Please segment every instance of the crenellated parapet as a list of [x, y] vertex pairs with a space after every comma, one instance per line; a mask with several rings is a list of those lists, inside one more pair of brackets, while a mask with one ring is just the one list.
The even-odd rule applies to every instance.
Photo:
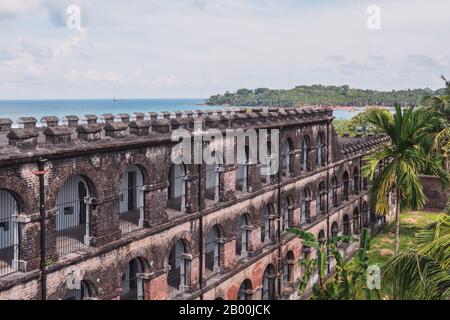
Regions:
[[352, 143], [341, 145], [341, 151], [344, 156], [347, 157], [363, 153], [371, 150], [378, 147], [382, 144], [386, 144], [390, 141], [388, 137], [384, 135], [370, 135], [370, 136]]
[[144, 140], [149, 141], [153, 139], [170, 139], [171, 132], [178, 129], [194, 130], [194, 125], [205, 130], [213, 128], [221, 130], [243, 128], [269, 128], [318, 122], [330, 122], [332, 118], [332, 109], [294, 108], [230, 108], [222, 110], [203, 110], [168, 112], [150, 112], [146, 114], [139, 112], [131, 114], [123, 113], [116, 115], [111, 114], [91, 115], [86, 115], [80, 118], [75, 115], [68, 115], [61, 118], [54, 116], [46, 116], [41, 118], [39, 122], [35, 117], [21, 117], [15, 125], [10, 119], [0, 119], [0, 153], [10, 147], [32, 149], [46, 148], [50, 146], [72, 146], [89, 143], [101, 144], [116, 140], [125, 140], [129, 142]]

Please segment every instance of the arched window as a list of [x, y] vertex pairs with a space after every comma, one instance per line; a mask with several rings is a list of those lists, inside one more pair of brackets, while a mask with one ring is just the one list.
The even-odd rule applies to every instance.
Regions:
[[17, 220], [18, 212], [18, 205], [16, 200], [13, 195], [4, 189], [0, 189], [0, 277], [17, 271], [17, 262], [19, 259], [19, 225]]
[[221, 230], [219, 226], [215, 225], [207, 234], [206, 251], [205, 264], [207, 275], [208, 276], [213, 273], [222, 272], [221, 266], [222, 268], [221, 252], [223, 249], [223, 243]]
[[213, 155], [214, 159], [215, 159], [213, 163], [207, 164], [206, 165], [206, 179], [205, 196], [206, 200], [219, 201], [219, 168], [220, 162], [219, 157], [215, 155], [215, 152]]
[[283, 265], [283, 281], [286, 285], [287, 284], [293, 283], [294, 279], [294, 273], [295, 259], [294, 255], [292, 251], [288, 251], [285, 257]]
[[338, 207], [338, 185], [337, 178], [334, 176], [332, 179], [332, 203], [334, 207]]
[[304, 136], [303, 142], [302, 145], [302, 170], [306, 172], [309, 171], [310, 171], [309, 158], [310, 145], [310, 141], [308, 136]]
[[326, 192], [325, 182], [321, 181], [323, 182], [320, 182], [317, 193], [317, 213], [324, 214], [326, 213], [327, 201], [327, 190]]
[[359, 194], [360, 190], [360, 179], [359, 170], [356, 166], [353, 171], [353, 191], [355, 194]]
[[360, 228], [360, 222], [359, 209], [356, 207], [355, 206], [353, 213], [353, 229], [355, 234], [359, 234]]
[[289, 197], [286, 197], [282, 204], [282, 215], [283, 213], [282, 221], [282, 231], [286, 231], [288, 228], [292, 226], [292, 219], [294, 206], [294, 202], [291, 196], [287, 196]]
[[90, 288], [90, 286], [87, 281], [83, 280], [79, 283], [79, 288], [76, 288], [68, 290], [67, 291], [66, 295], [65, 300], [89, 300], [93, 295], [92, 291]]
[[90, 202], [91, 193], [87, 182], [81, 175], [75, 175], [68, 179], [60, 189], [57, 196], [56, 231], [56, 245], [58, 254], [60, 257], [82, 249], [89, 243], [90, 229]]
[[338, 226], [339, 225], [335, 222], [334, 221], [331, 227], [331, 236], [332, 238], [336, 238], [337, 237], [339, 232]]
[[239, 289], [239, 290], [237, 298], [239, 300], [252, 300], [253, 293], [252, 289], [253, 290], [251, 281], [248, 279], [247, 279], [243, 281]]
[[270, 263], [266, 268], [263, 275], [262, 301], [263, 300], [275, 300], [275, 285], [276, 275], [274, 266]]
[[239, 257], [246, 257], [249, 250], [249, 242], [251, 234], [250, 232], [249, 225], [248, 220], [249, 222], [248, 215], [244, 214], [240, 216], [236, 232], [236, 255]]
[[343, 175], [343, 185], [342, 196], [344, 200], [349, 200], [349, 176], [348, 171], [345, 171]]
[[186, 189], [186, 173], [184, 165], [176, 164], [172, 164], [169, 174], [169, 180], [168, 197], [167, 208], [180, 212], [184, 213], [185, 211], [186, 201], [185, 197]]
[[275, 177], [276, 176], [275, 172], [272, 172], [272, 168], [271, 167], [272, 163], [271, 156], [272, 158], [271, 149], [271, 143], [269, 140], [267, 143], [267, 159], [261, 159], [262, 164], [260, 169], [261, 181], [262, 183], [266, 184], [270, 184]]
[[249, 153], [248, 146], [246, 146], [245, 149], [245, 163], [237, 163], [236, 178], [236, 190], [239, 191], [245, 192], [249, 191]]
[[144, 270], [144, 266], [143, 262], [141, 258], [134, 258], [126, 265], [125, 269], [122, 273], [121, 278], [121, 286], [122, 290], [120, 298], [122, 300], [143, 300], [144, 296], [143, 280], [140, 276]]
[[363, 204], [362, 211], [363, 217], [362, 215], [363, 223], [363, 227], [367, 228], [369, 225], [369, 207], [367, 202], [365, 201]]
[[310, 211], [311, 193], [309, 189], [310, 188], [305, 188], [303, 192], [302, 201], [302, 212], [301, 223], [309, 223], [310, 219]]
[[319, 243], [323, 244], [326, 240], [326, 238], [324, 230], [320, 230], [320, 231], [318, 235], [318, 239]]
[[368, 179], [367, 177], [363, 177], [362, 184], [362, 186], [363, 190], [367, 190], [368, 188]]
[[323, 132], [320, 132], [317, 137], [317, 165], [320, 166], [324, 166], [325, 164], [325, 141]]
[[168, 276], [167, 280], [169, 289], [169, 297], [173, 297], [180, 293], [180, 292], [184, 292], [185, 288], [189, 285], [188, 279], [189, 281], [190, 267], [191, 257], [188, 250], [187, 245], [184, 240], [178, 240], [172, 247], [169, 256], [169, 269]]
[[284, 144], [283, 145], [281, 164], [282, 175], [288, 177], [292, 175], [293, 171], [293, 144], [292, 140], [288, 138]]
[[348, 236], [352, 235], [351, 234], [350, 223], [349, 219], [348, 214], [345, 214], [343, 220], [343, 235]]
[[273, 242], [274, 233], [273, 222], [274, 213], [274, 209], [272, 204], [267, 204], [269, 205], [264, 206], [262, 214], [261, 236], [261, 242], [267, 244], [269, 244]]
[[130, 166], [123, 174], [120, 183], [119, 213], [120, 228], [123, 235], [138, 229], [143, 226], [144, 212], [143, 175], [140, 169], [136, 166]]

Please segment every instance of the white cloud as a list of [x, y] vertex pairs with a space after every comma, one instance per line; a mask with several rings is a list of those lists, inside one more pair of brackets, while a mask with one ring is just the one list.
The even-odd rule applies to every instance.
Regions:
[[[32, 98], [38, 94], [50, 97], [99, 97], [119, 94], [126, 97], [199, 97], [242, 87], [267, 87], [282, 88], [314, 83], [343, 84], [365, 88], [388, 89], [429, 86], [435, 88], [443, 86], [438, 74], [447, 74], [450, 78], [450, 21], [448, 17], [448, 0], [430, 0], [425, 3], [420, 0], [377, 0], [381, 10], [382, 30], [370, 30], [366, 29], [367, 7], [371, 2], [288, 0], [137, 0], [126, 2], [119, 0], [31, 0], [17, 1], [23, 6], [13, 7], [16, 1], [0, 0], [0, 10], [18, 19], [7, 19], [8, 31], [0, 33], [0, 42], [5, 45], [0, 50], [0, 79], [14, 79], [18, 90], [3, 90], [0, 81], [0, 98], [26, 95]], [[81, 5], [83, 30], [76, 31], [65, 29], [65, 8], [72, 3]]]

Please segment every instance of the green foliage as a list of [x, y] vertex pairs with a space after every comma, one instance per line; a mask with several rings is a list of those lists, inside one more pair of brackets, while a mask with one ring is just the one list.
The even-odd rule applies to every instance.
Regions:
[[[291, 228], [287, 230], [302, 239], [303, 246], [307, 246], [315, 248], [315, 257], [312, 259], [302, 259], [298, 261], [303, 270], [303, 276], [300, 282], [299, 291], [300, 295], [304, 293], [314, 273], [318, 275], [318, 281], [312, 286], [312, 300], [346, 300], [355, 299], [359, 290], [364, 290], [367, 298], [372, 299], [379, 296], [379, 291], [375, 289], [369, 290], [366, 285], [367, 279], [368, 259], [367, 252], [370, 248], [370, 236], [367, 229], [363, 229], [360, 242], [360, 247], [355, 258], [347, 263], [338, 248], [338, 244], [342, 241], [359, 241], [355, 238], [347, 236], [339, 236], [321, 243], [317, 240], [313, 234], [295, 228]], [[336, 262], [335, 273], [330, 279], [327, 279], [327, 272], [328, 264], [333, 258]]]
[[429, 89], [422, 89], [391, 91], [384, 91], [366, 90], [350, 88], [348, 85], [338, 86], [330, 86], [318, 85], [306, 86], [302, 85], [289, 90], [275, 90], [264, 88], [259, 88], [254, 90], [244, 89], [240, 89], [233, 93], [218, 94], [210, 97], [206, 103], [210, 105], [260, 106], [262, 105], [267, 106], [281, 105], [285, 106], [304, 105], [337, 105], [356, 106], [379, 105], [390, 106], [399, 103], [405, 106], [415, 106], [419, 104], [421, 97], [435, 95], [439, 91], [433, 91]]
[[[448, 185], [450, 178], [449, 173], [445, 171], [440, 163], [428, 156], [434, 137], [433, 130], [433, 124], [437, 115], [423, 108], [416, 109], [410, 108], [403, 110], [397, 105], [395, 114], [389, 114], [375, 110], [368, 114], [367, 121], [390, 138], [390, 143], [366, 157], [367, 163], [363, 169], [363, 174], [373, 182], [369, 192], [370, 203], [374, 204], [376, 213], [386, 215], [389, 211], [388, 194], [394, 191], [397, 201], [395, 215], [396, 225], [394, 247], [395, 256], [399, 253], [399, 215], [401, 210], [408, 209], [419, 209], [424, 206], [426, 199], [419, 175], [425, 168], [429, 168], [433, 174], [440, 178], [443, 185]], [[381, 166], [381, 172], [377, 172], [377, 168]]]
[[338, 135], [342, 136], [345, 133], [349, 133], [353, 137], [357, 134], [364, 136], [370, 133], [375, 134], [381, 133], [381, 130], [377, 127], [371, 124], [368, 119], [374, 112], [378, 112], [383, 113], [387, 115], [391, 113], [388, 109], [374, 107], [370, 107], [365, 110], [359, 113], [353, 117], [349, 120], [339, 119], [334, 119], [333, 124], [334, 128]]
[[446, 300], [450, 299], [450, 217], [448, 213], [442, 213], [439, 217], [438, 221], [429, 225], [417, 233], [414, 240], [414, 247], [408, 250], [403, 252], [384, 265], [382, 269], [383, 281], [383, 285], [394, 290], [398, 299], [441, 299]]

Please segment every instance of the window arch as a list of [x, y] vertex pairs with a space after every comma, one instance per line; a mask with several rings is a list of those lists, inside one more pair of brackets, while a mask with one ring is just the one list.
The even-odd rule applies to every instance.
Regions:
[[316, 203], [317, 207], [317, 213], [324, 214], [326, 213], [327, 203], [327, 193], [326, 189], [325, 182], [321, 181], [318, 187]]
[[292, 226], [293, 211], [294, 207], [294, 202], [291, 196], [287, 196], [284, 200], [282, 204], [282, 215], [283, 213], [282, 220], [282, 231], [286, 231], [288, 228]]
[[349, 200], [349, 181], [350, 183], [349, 175], [348, 171], [345, 171], [343, 175], [343, 187], [342, 196], [344, 200]]
[[65, 181], [64, 185], [59, 189], [56, 204], [57, 209], [56, 218], [56, 245], [58, 254], [60, 257], [82, 249], [89, 244], [90, 228], [90, 213], [91, 193], [89, 185], [83, 176], [75, 175]]
[[213, 163], [206, 164], [205, 169], [206, 174], [205, 191], [205, 198], [209, 200], [215, 201], [219, 201], [219, 178], [220, 176], [219, 171], [219, 167], [221, 163], [220, 160], [220, 156], [214, 152], [212, 156], [214, 159]]
[[362, 215], [363, 227], [368, 227], [369, 223], [369, 207], [367, 202], [365, 200], [362, 207]]
[[253, 289], [251, 281], [248, 279], [247, 279], [243, 281], [239, 289], [237, 299], [240, 300], [252, 300], [253, 294]]
[[292, 175], [293, 173], [293, 162], [294, 164], [293, 157], [293, 149], [294, 149], [292, 140], [289, 138], [287, 138], [283, 145], [281, 164], [282, 175], [288, 177]]
[[273, 242], [274, 232], [273, 220], [274, 214], [275, 214], [273, 205], [270, 203], [265, 206], [264, 206], [262, 214], [261, 236], [261, 242], [267, 244], [269, 244]]
[[310, 216], [310, 207], [311, 197], [311, 193], [309, 188], [305, 188], [303, 192], [302, 201], [302, 212], [301, 222], [304, 223], [309, 223], [311, 217]]
[[284, 259], [283, 266], [283, 282], [287, 284], [290, 284], [294, 282], [294, 273], [295, 259], [294, 255], [292, 251], [288, 251]]
[[186, 190], [186, 172], [184, 164], [172, 164], [170, 168], [169, 175], [168, 199], [167, 204], [167, 208], [180, 212], [184, 213], [186, 205], [186, 196], [185, 198]]
[[316, 142], [317, 148], [317, 165], [320, 166], [324, 166], [325, 164], [325, 155], [326, 157], [325, 148], [325, 141], [323, 132], [320, 132], [317, 137], [317, 144]]
[[219, 225], [214, 225], [209, 231], [207, 235], [206, 248], [205, 266], [206, 268], [207, 276], [212, 275], [212, 273], [222, 272], [222, 267], [223, 241], [222, 237], [223, 235], [222, 231]]
[[336, 238], [338, 236], [339, 230], [337, 222], [333, 222], [332, 226], [331, 227], [331, 236], [332, 238]]
[[239, 191], [245, 192], [249, 191], [249, 150], [248, 146], [245, 146], [245, 163], [237, 163], [236, 178], [236, 190]]
[[143, 280], [140, 275], [144, 272], [144, 263], [142, 258], [133, 258], [126, 266], [122, 273], [121, 278], [121, 288], [122, 290], [120, 298], [122, 300], [144, 300], [144, 295]]
[[360, 230], [360, 218], [359, 211], [358, 207], [355, 207], [353, 213], [353, 230], [355, 234], [359, 234]]
[[91, 299], [94, 295], [92, 288], [91, 290], [91, 286], [87, 281], [83, 280], [80, 283], [80, 284], [79, 288], [71, 289], [67, 290], [65, 300], [87, 300]]
[[19, 259], [19, 251], [20, 235], [19, 224], [17, 220], [18, 212], [18, 204], [15, 197], [9, 192], [3, 189], [0, 189], [0, 277], [17, 271], [18, 267], [17, 263]]
[[360, 190], [360, 184], [361, 184], [360, 180], [360, 176], [358, 167], [355, 167], [353, 171], [353, 191], [355, 194], [359, 194]]
[[236, 255], [239, 257], [246, 257], [248, 253], [250, 250], [250, 243], [251, 232], [249, 223], [249, 219], [247, 214], [244, 214], [240, 216], [237, 226], [236, 235]]
[[173, 297], [182, 292], [189, 286], [190, 279], [189, 274], [190, 276], [191, 257], [189, 253], [188, 245], [184, 239], [179, 240], [173, 245], [169, 254], [169, 270], [167, 279], [169, 291], [169, 297]]
[[352, 235], [351, 234], [351, 230], [349, 218], [348, 214], [345, 214], [343, 220], [343, 235], [348, 236]]
[[339, 203], [338, 202], [338, 181], [336, 177], [334, 176], [333, 175], [332, 182], [332, 203], [334, 207], [338, 207]]
[[324, 230], [320, 230], [320, 231], [318, 235], [318, 239], [319, 243], [323, 243], [322, 244], [326, 241], [326, 237], [325, 232]]
[[123, 174], [120, 181], [119, 214], [119, 222], [122, 235], [136, 230], [143, 226], [144, 214], [144, 195], [143, 191], [144, 181], [144, 177], [142, 171], [138, 166], [132, 165], [127, 168]]
[[303, 140], [302, 147], [302, 168], [304, 172], [310, 171], [309, 158], [310, 145], [310, 141], [309, 136], [305, 135]]
[[270, 184], [275, 177], [276, 176], [274, 172], [272, 172], [272, 162], [271, 158], [272, 156], [271, 143], [269, 140], [267, 143], [267, 161], [265, 164], [263, 160], [263, 162], [260, 169], [261, 181], [262, 183], [266, 184]]
[[274, 266], [270, 263], [266, 268], [263, 274], [263, 281], [262, 296], [262, 300], [275, 300], [275, 284], [276, 274]]

